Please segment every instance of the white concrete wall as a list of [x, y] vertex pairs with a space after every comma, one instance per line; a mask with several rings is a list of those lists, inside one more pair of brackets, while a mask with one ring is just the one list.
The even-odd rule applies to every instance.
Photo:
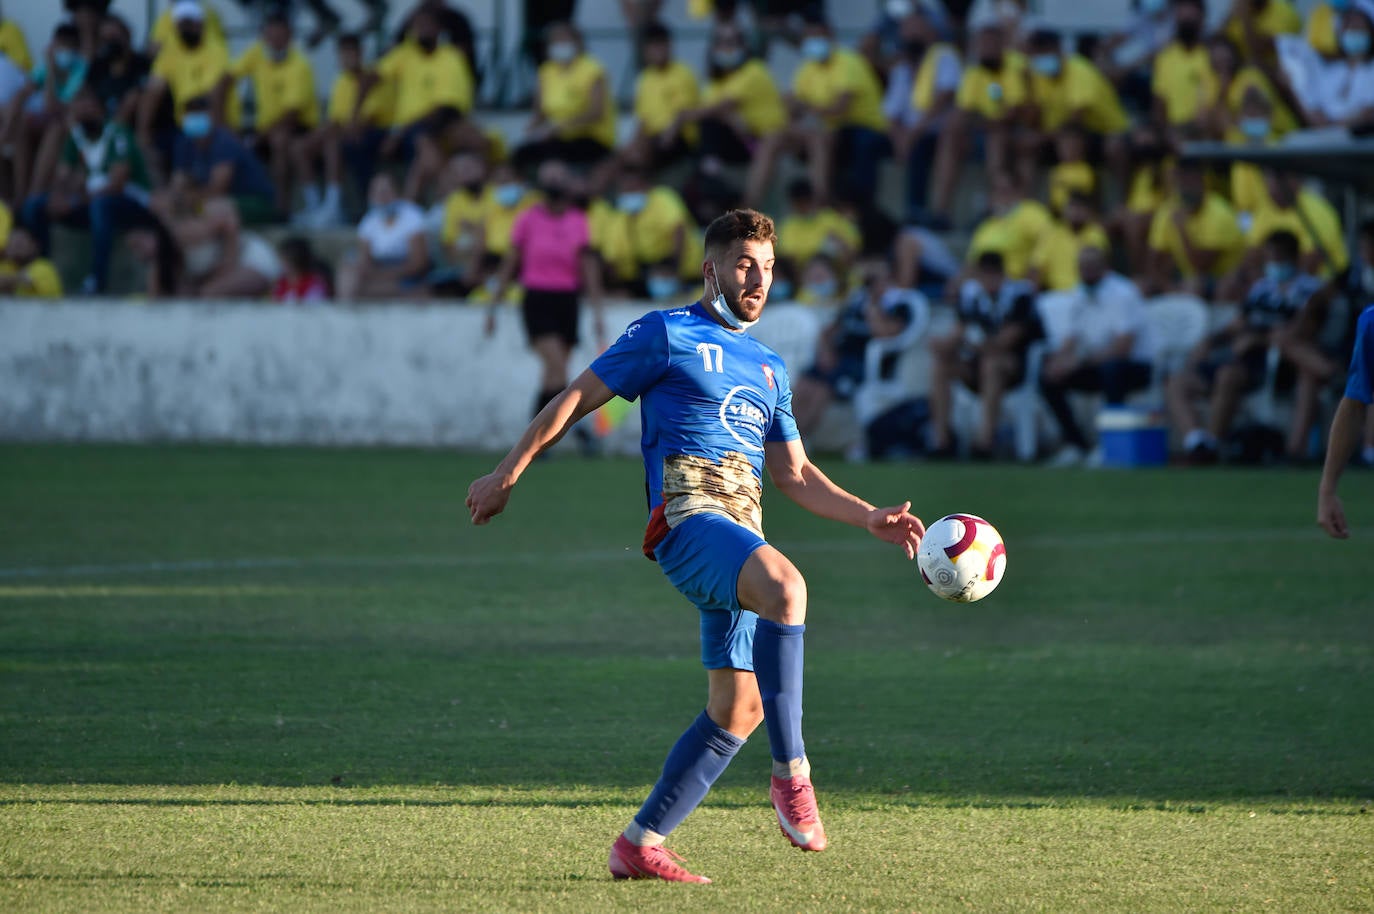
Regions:
[[[462, 306], [382, 305], [355, 308], [193, 303], [155, 304], [64, 301], [50, 304], [0, 300], [0, 438], [11, 440], [76, 441], [218, 441], [277, 444], [382, 444], [504, 449], [515, 441], [529, 419], [539, 368], [526, 348], [518, 311], [504, 308], [495, 338], [483, 337], [483, 309]], [[800, 372], [808, 363], [823, 315], [799, 306], [773, 305], [754, 331]], [[636, 410], [607, 442], [611, 450], [630, 453], [638, 447], [638, 419]], [[611, 335], [653, 306], [640, 303], [612, 305], [606, 316]], [[585, 343], [574, 355], [574, 372], [582, 369], [596, 353]], [[589, 322], [583, 340], [593, 339]]]

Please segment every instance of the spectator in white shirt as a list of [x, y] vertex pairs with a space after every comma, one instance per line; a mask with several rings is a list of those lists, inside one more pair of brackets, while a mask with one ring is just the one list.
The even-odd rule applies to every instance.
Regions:
[[338, 281], [339, 299], [345, 301], [361, 299], [422, 298], [425, 294], [424, 281], [430, 267], [425, 211], [414, 203], [399, 197], [394, 180], [385, 172], [373, 177], [369, 190], [369, 210], [359, 224], [358, 235], [360, 243], [356, 259], [340, 266]]
[[1107, 405], [1121, 405], [1130, 393], [1147, 387], [1151, 381], [1153, 349], [1148, 333], [1143, 298], [1133, 282], [1108, 269], [1106, 253], [1097, 247], [1084, 247], [1078, 257], [1081, 283], [1066, 303], [1066, 313], [1043, 315], [1051, 352], [1045, 359], [1041, 373], [1041, 392], [1060, 429], [1063, 446], [1050, 463], [1056, 466], [1074, 466], [1089, 458], [1088, 440], [1077, 420], [1068, 397], [1070, 391], [1101, 392]]
[[1302, 99], [1306, 122], [1312, 126], [1374, 127], [1374, 0], [1358, 0], [1342, 14], [1337, 38], [1341, 56], [1316, 68], [1309, 95]]
[[1155, 55], [1174, 38], [1174, 19], [1169, 0], [1134, 0], [1132, 17], [1125, 29], [1104, 39], [1097, 48], [1095, 60], [1100, 69], [1117, 87], [1122, 99], [1138, 110], [1149, 111], [1152, 102], [1151, 79], [1151, 68]]

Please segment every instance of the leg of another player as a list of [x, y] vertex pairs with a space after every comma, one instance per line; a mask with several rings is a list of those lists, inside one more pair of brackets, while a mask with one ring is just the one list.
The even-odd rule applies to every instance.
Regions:
[[541, 376], [540, 389], [534, 411], [535, 415], [567, 386], [568, 363], [570, 356], [569, 345], [558, 335], [543, 335], [533, 340], [531, 345], [540, 360], [541, 366]]
[[807, 598], [806, 584], [799, 571], [781, 552], [766, 544], [754, 551], [740, 571], [737, 588], [740, 605], [759, 614], [754, 638], [753, 659], [773, 763], [770, 796], [782, 830], [792, 844], [804, 850], [822, 851], [828, 843], [819, 817], [801, 730], [802, 711], [805, 621]]

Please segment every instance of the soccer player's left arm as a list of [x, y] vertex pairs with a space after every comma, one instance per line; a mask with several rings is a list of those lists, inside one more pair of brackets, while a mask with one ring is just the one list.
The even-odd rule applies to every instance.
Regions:
[[800, 506], [819, 516], [864, 528], [881, 540], [900, 546], [909, 559], [914, 557], [925, 529], [921, 520], [910, 513], [911, 501], [898, 506], [878, 508], [848, 492], [829, 479], [809, 458], [800, 439], [787, 441], [770, 441], [765, 444], [765, 464], [775, 486]]

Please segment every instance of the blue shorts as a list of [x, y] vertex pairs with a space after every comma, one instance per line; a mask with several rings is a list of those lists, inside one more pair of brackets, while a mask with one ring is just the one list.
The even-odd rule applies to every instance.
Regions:
[[740, 571], [751, 554], [767, 542], [758, 534], [722, 515], [703, 513], [689, 517], [672, 529], [655, 550], [655, 557], [667, 578], [700, 612], [701, 660], [706, 669], [728, 669], [753, 670], [753, 640], [757, 614], [740, 606], [737, 589]]

